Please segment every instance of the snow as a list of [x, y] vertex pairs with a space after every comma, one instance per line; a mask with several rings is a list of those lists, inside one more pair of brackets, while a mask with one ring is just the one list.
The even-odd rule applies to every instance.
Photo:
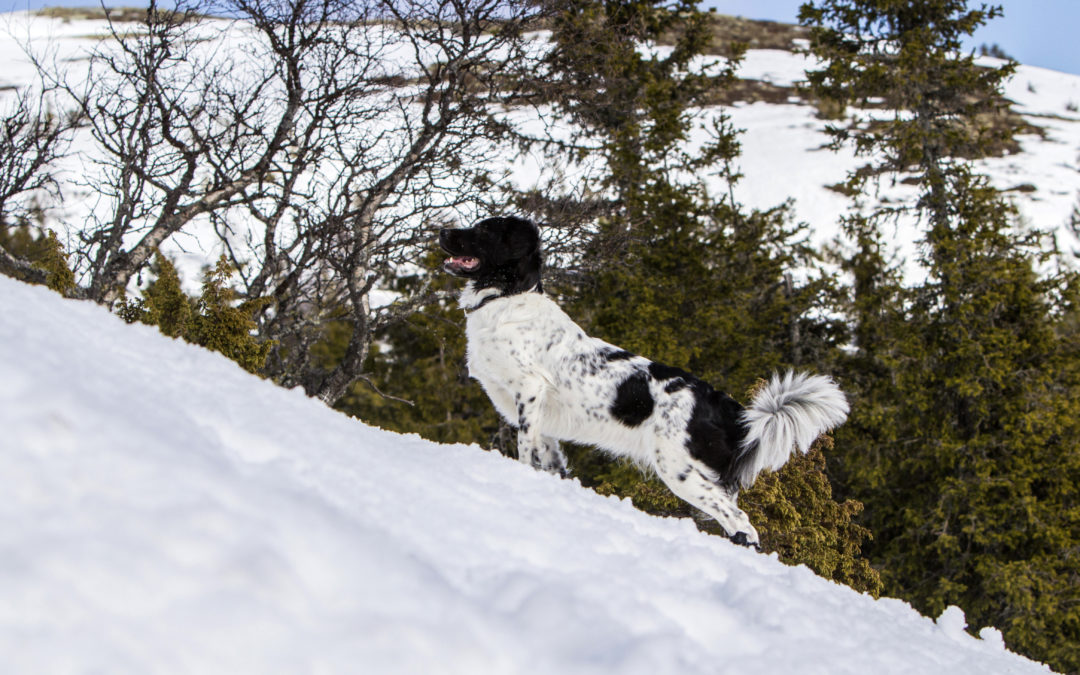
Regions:
[[[833, 153], [827, 147], [826, 121], [818, 118], [816, 110], [804, 102], [780, 104], [758, 103], [731, 106], [727, 111], [735, 127], [742, 129], [742, 153], [736, 163], [744, 177], [735, 190], [735, 197], [749, 208], [768, 209], [791, 197], [794, 201], [794, 219], [807, 224], [811, 242], [816, 246], [844, 240], [839, 220], [852, 209], [851, 201], [827, 187], [843, 182], [852, 171], [871, 162], [873, 157], [856, 157], [850, 146]], [[1044, 133], [1018, 136], [1022, 152], [1002, 157], [991, 157], [974, 162], [975, 170], [987, 176], [992, 186], [1002, 189], [1019, 210], [1020, 226], [1049, 232], [1053, 236], [1066, 264], [1075, 264], [1073, 253], [1080, 255], [1080, 240], [1066, 225], [1080, 195], [1080, 76], [1020, 64], [1004, 88], [1005, 97], [1014, 102], [1013, 110]], [[795, 86], [816, 63], [808, 56], [775, 50], [750, 50], [738, 73], [740, 77], [766, 81], [779, 86]], [[901, 218], [890, 226], [895, 230], [886, 234], [909, 279], [921, 277], [916, 261], [922, 227], [912, 218]], [[893, 206], [913, 202], [917, 188], [899, 183], [900, 176], [884, 176], [876, 199], [867, 200], [866, 208], [887, 202]], [[990, 58], [980, 58], [979, 64], [995, 67], [1003, 62]], [[1034, 191], [1012, 191], [1019, 186], [1033, 187]]]
[[761, 80], [780, 87], [793, 87], [805, 79], [803, 73], [808, 69], [817, 67], [819, 62], [813, 57], [788, 51], [772, 49], [747, 50], [737, 72], [738, 76], [744, 79]]
[[126, 324], [99, 307], [0, 276], [0, 470], [5, 494], [0, 503], [0, 649], [6, 673], [219, 673], [730, 673], [1047, 673], [1048, 669], [1005, 650], [998, 632], [984, 628], [981, 641], [965, 632], [963, 612], [951, 607], [934, 623], [898, 600], [872, 598], [697, 530], [689, 520], [658, 518], [474, 446], [441, 445], [368, 427], [304, 396], [248, 374], [218, 354], [164, 337], [151, 327]]

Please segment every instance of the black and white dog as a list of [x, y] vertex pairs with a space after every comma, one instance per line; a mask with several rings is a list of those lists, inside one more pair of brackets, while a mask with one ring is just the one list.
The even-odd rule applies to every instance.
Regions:
[[519, 460], [541, 469], [565, 476], [567, 463], [558, 443], [562, 440], [592, 445], [653, 470], [677, 496], [714, 517], [736, 543], [757, 547], [759, 535], [737, 503], [738, 488], [752, 486], [760, 470], [781, 468], [796, 449], [804, 453], [819, 435], [845, 421], [848, 410], [846, 398], [828, 377], [792, 373], [775, 377], [755, 395], [748, 408], [684, 371], [656, 363], [589, 336], [542, 291], [540, 239], [536, 225], [517, 216], [484, 219], [472, 228], [441, 230], [439, 243], [450, 256], [444, 263], [445, 271], [468, 280], [458, 300], [467, 315], [467, 361], [470, 375], [480, 382], [500, 414], [518, 429]]

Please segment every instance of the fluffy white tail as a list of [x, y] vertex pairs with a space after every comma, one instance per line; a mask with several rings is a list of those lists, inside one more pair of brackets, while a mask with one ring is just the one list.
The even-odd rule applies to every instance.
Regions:
[[805, 453], [821, 434], [841, 424], [847, 417], [849, 406], [843, 393], [830, 377], [789, 372], [782, 376], [777, 374], [754, 397], [750, 405], [744, 410], [742, 422], [747, 431], [737, 463], [735, 478], [742, 487], [749, 488], [763, 469], [776, 470], [783, 466], [795, 450]]

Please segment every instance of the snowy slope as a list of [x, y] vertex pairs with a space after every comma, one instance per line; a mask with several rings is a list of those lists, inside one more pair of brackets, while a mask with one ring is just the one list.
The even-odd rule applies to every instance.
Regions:
[[530, 673], [954, 673], [1046, 673], [1046, 668], [1006, 651], [993, 629], [977, 639], [963, 632], [963, 614], [952, 608], [934, 623], [898, 600], [876, 600], [698, 531], [689, 520], [661, 519], [475, 447], [443, 446], [370, 428], [303, 396], [247, 374], [221, 356], [162, 336], [151, 327], [126, 325], [99, 307], [0, 277], [0, 639], [4, 673]]
[[[1080, 240], [1065, 226], [1080, 197], [1080, 76], [1035, 67], [1020, 65], [1004, 87], [1005, 98], [1013, 102], [1013, 110], [1043, 133], [1018, 136], [1021, 153], [978, 160], [973, 166], [1018, 207], [1022, 225], [1052, 233], [1067, 263], [1074, 263], [1072, 253], [1080, 254]], [[728, 109], [735, 127], [744, 129], [739, 166], [745, 177], [736, 188], [736, 197], [751, 207], [768, 208], [792, 197], [797, 220], [808, 223], [812, 240], [818, 245], [839, 236], [838, 219], [852, 208], [848, 199], [826, 188], [844, 180], [849, 172], [870, 162], [870, 158], [854, 156], [849, 147], [834, 153], [823, 146], [830, 140], [824, 129], [827, 123], [816, 116], [816, 109], [803, 103], [773, 104], [759, 102]], [[738, 76], [787, 87], [804, 78], [803, 71], [817, 66], [809, 56], [778, 50], [750, 50]], [[892, 238], [897, 254], [911, 261], [922, 232], [916, 223], [900, 221]], [[887, 181], [881, 187], [881, 196], [893, 204], [913, 202], [917, 188]], [[979, 59], [980, 64], [998, 67], [1002, 61], [987, 57]]]

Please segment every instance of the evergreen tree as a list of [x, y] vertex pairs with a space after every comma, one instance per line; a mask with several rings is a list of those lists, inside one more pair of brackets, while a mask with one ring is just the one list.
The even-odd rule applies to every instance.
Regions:
[[157, 278], [144, 290], [142, 298], [134, 301], [122, 300], [117, 313], [129, 323], [139, 322], [157, 326], [163, 334], [190, 342], [224, 354], [249, 372], [258, 373], [265, 365], [272, 343], [259, 341], [254, 335], [255, 325], [253, 317], [260, 301], [250, 301], [237, 304], [235, 291], [227, 285], [234, 271], [223, 256], [213, 268], [206, 270], [200, 296], [196, 298], [187, 296], [182, 289], [180, 277], [173, 263], [158, 251], [152, 268]]
[[200, 294], [194, 305], [193, 320], [185, 336], [186, 340], [223, 354], [236, 362], [249, 372], [257, 373], [266, 365], [268, 354], [274, 343], [260, 340], [255, 336], [256, 326], [254, 315], [266, 301], [261, 299], [250, 300], [238, 303], [238, 293], [228, 285], [235, 271], [223, 255], [213, 268], [206, 270]]
[[151, 271], [156, 274], [156, 279], [149, 284], [143, 293], [142, 301], [131, 304], [125, 304], [120, 313], [130, 324], [136, 321], [157, 326], [162, 333], [170, 337], [183, 337], [187, 332], [195, 312], [194, 303], [183, 291], [178, 271], [173, 263], [158, 252], [155, 257], [154, 265]]
[[[797, 284], [789, 271], [811, 261], [797, 228], [790, 225], [786, 207], [746, 214], [732, 198], [717, 200], [698, 176], [717, 171], [731, 184], [738, 180], [730, 165], [739, 152], [737, 133], [722, 115], [711, 124], [711, 140], [703, 147], [690, 147], [689, 132], [699, 120], [691, 112], [714, 88], [729, 85], [742, 51], [736, 45], [725, 69], [709, 76], [691, 68], [708, 43], [707, 20], [690, 1], [668, 6], [655, 2], [575, 2], [572, 11], [555, 22], [557, 80], [574, 84], [561, 107], [581, 129], [581, 135], [597, 144], [606, 167], [601, 189], [612, 197], [588, 257], [605, 260], [594, 272], [565, 287], [571, 314], [595, 335], [634, 352], [695, 373], [739, 396], [772, 370], [824, 361], [841, 328], [819, 317], [831, 287], [822, 277]], [[876, 593], [880, 585], [876, 572], [859, 556], [859, 546], [869, 532], [851, 521], [859, 505], [835, 502], [819, 461], [792, 462], [778, 477], [742, 494], [741, 503], [761, 527], [763, 548], [778, 551], [787, 562], [807, 564], [822, 574]], [[691, 509], [674, 498], [658, 480], [645, 478], [628, 464], [606, 460], [589, 449], [570, 449], [571, 469], [581, 480], [603, 492], [631, 497], [636, 505], [654, 513], [687, 515]], [[672, 51], [653, 55], [640, 49], [640, 43], [661, 39], [674, 43]]]
[[76, 289], [75, 276], [68, 264], [68, 256], [53, 230], [46, 230], [36, 237], [30, 225], [6, 226], [0, 221], [0, 266], [0, 272], [30, 283], [40, 283], [65, 296], [73, 294]]
[[1019, 231], [1012, 209], [962, 157], [984, 156], [1008, 138], [1010, 127], [984, 124], [986, 114], [1003, 106], [999, 85], [1012, 68], [982, 69], [961, 52], [961, 39], [1001, 11], [996, 8], [969, 10], [963, 0], [829, 0], [804, 4], [801, 19], [812, 27], [812, 48], [826, 63], [808, 76], [815, 94], [848, 105], [880, 97], [896, 114], [871, 126], [833, 129], [838, 141], [851, 140], [859, 151], [882, 159], [849, 183], [859, 193], [867, 176], [882, 171], [910, 171], [920, 188], [912, 210], [926, 231], [919, 260], [927, 276], [903, 286], [886, 262], [877, 223], [896, 214], [895, 206], [848, 219], [845, 225], [856, 251], [845, 263], [855, 280], [849, 311], [855, 321], [856, 353], [845, 363], [858, 391], [851, 421], [836, 433], [841, 462], [834, 465], [845, 492], [865, 502], [865, 518], [876, 538], [867, 551], [882, 568], [886, 593], [902, 596], [933, 616], [952, 603], [965, 609], [972, 630], [990, 624], [1002, 629], [1009, 646], [1066, 671], [1080, 670], [1080, 556], [1080, 500], [1074, 488], [1080, 478], [1076, 340], [1066, 332], [1067, 300], [1076, 280], [1065, 274], [1036, 275], [1034, 268], [1047, 259], [1039, 234]]

